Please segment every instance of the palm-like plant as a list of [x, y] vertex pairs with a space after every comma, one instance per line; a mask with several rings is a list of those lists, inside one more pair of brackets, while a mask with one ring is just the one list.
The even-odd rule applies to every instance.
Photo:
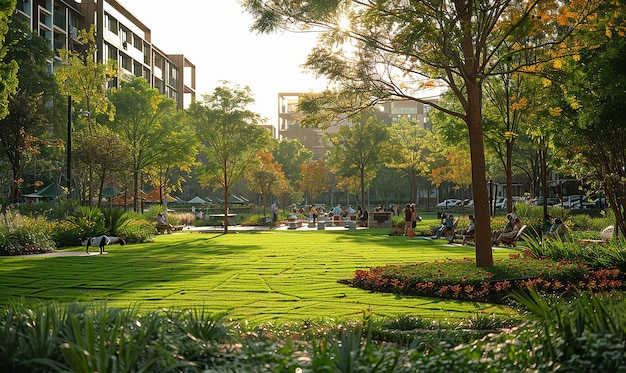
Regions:
[[114, 236], [118, 236], [120, 231], [129, 221], [129, 217], [127, 213], [122, 209], [117, 208], [115, 209], [106, 209], [102, 211], [103, 214], [105, 227], [108, 235]]

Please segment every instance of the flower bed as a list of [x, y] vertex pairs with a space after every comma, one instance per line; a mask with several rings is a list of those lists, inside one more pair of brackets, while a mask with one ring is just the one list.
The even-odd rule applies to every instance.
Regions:
[[558, 262], [523, 258], [518, 254], [514, 254], [508, 259], [496, 261], [493, 266], [481, 268], [476, 266], [473, 259], [436, 261], [431, 263], [419, 263], [412, 265], [389, 265], [382, 267], [375, 267], [368, 270], [357, 270], [351, 280], [339, 281], [355, 287], [368, 290], [406, 295], [414, 295], [501, 303], [513, 289], [535, 289], [542, 292], [556, 294], [566, 294], [578, 289], [590, 288], [595, 291], [605, 291], [624, 288], [624, 273], [616, 269], [606, 269], [594, 270], [583, 264], [571, 262]]

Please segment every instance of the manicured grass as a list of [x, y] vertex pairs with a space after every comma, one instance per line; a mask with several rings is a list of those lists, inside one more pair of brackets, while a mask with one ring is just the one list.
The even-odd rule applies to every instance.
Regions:
[[[110, 307], [138, 306], [147, 309], [204, 307], [211, 312], [226, 313], [227, 317], [257, 323], [331, 319], [339, 320], [360, 318], [366, 310], [377, 316], [392, 317], [405, 314], [437, 319], [462, 319], [480, 312], [506, 314], [510, 312], [506, 307], [480, 303], [374, 293], [340, 284], [336, 280], [353, 278], [355, 270], [388, 264], [404, 264], [453, 258], [474, 257], [474, 246], [450, 246], [444, 242], [387, 235], [389, 229], [370, 229], [354, 231], [266, 231], [222, 234], [206, 233], [180, 233], [158, 236], [153, 243], [108, 247], [109, 254], [103, 256], [30, 258], [0, 257], [0, 302], [5, 304], [15, 297], [23, 297], [27, 300], [88, 301], [106, 301]], [[494, 250], [494, 258], [507, 258], [511, 250]], [[69, 248], [64, 250], [82, 250], [82, 248]]]

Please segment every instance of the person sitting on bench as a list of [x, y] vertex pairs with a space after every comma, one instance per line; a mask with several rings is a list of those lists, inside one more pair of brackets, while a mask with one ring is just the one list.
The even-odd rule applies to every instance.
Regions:
[[158, 213], [155, 219], [156, 219], [156, 229], [160, 231], [167, 231], [168, 234], [170, 234], [172, 229], [172, 225], [168, 223], [162, 213]]

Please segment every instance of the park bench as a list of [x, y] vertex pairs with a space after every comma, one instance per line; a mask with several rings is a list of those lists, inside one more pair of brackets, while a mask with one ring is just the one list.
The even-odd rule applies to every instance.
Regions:
[[160, 225], [156, 225], [155, 227], [157, 231], [157, 233], [162, 234], [166, 233], [164, 232], [181, 231], [184, 227], [183, 225], [171, 226]]

